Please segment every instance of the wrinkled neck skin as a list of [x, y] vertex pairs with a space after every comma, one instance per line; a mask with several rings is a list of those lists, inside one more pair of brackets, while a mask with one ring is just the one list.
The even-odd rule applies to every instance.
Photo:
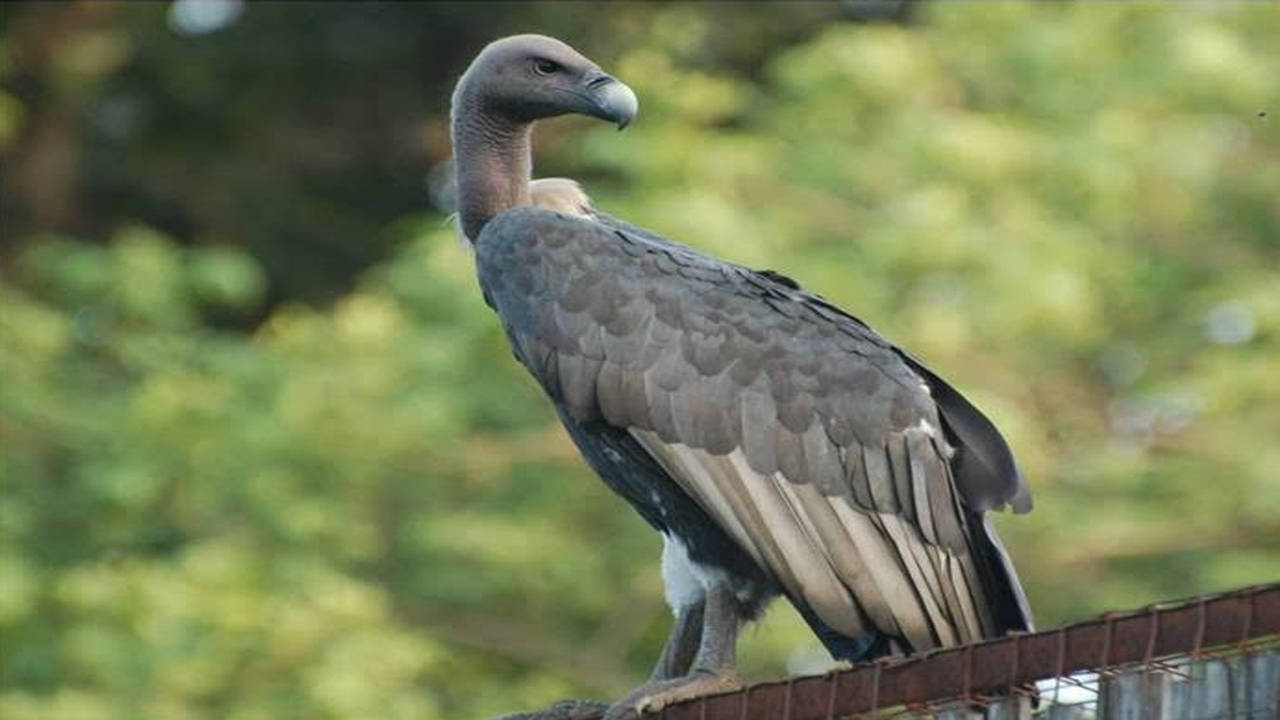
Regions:
[[487, 222], [507, 209], [530, 204], [531, 158], [531, 137], [532, 123], [513, 121], [498, 113], [487, 112], [465, 82], [454, 96], [452, 124], [453, 156], [455, 171], [459, 217], [464, 235], [474, 243]]

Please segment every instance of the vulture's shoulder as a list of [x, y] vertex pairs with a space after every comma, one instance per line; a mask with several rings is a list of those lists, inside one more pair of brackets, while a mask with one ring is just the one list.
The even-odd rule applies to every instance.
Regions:
[[[928, 394], [923, 380], [887, 341], [862, 322], [773, 270], [758, 271], [713, 257], [592, 209], [589, 219], [542, 208], [524, 207], [504, 212], [488, 224], [476, 244], [478, 269], [483, 287], [504, 296], [503, 313], [521, 308], [563, 323], [556, 327], [537, 324], [514, 328], [521, 332], [533, 332], [559, 349], [596, 355], [577, 333], [589, 329], [578, 323], [566, 334], [571, 317], [595, 321], [596, 326], [614, 335], [632, 335], [662, 345], [652, 326], [655, 320], [674, 332], [688, 335], [684, 342], [708, 341], [711, 336], [731, 336], [734, 341], [719, 349], [718, 360], [730, 362], [763, 352], [777, 365], [809, 356], [851, 353], [885, 380], [912, 393]], [[687, 358], [702, 374], [717, 375], [722, 368], [699, 352]], [[641, 323], [649, 329], [649, 335], [638, 332]]]
[[479, 278], [487, 299], [500, 314], [517, 354], [551, 396], [579, 420], [602, 418], [615, 426], [650, 431], [662, 440], [722, 455], [740, 447], [753, 468], [763, 473], [778, 471], [791, 478], [810, 478], [824, 491], [843, 494], [853, 490], [861, 506], [899, 505], [871, 497], [872, 488], [856, 481], [863, 454], [871, 463], [893, 462], [905, 433], [926, 433], [943, 457], [952, 453], [947, 440], [972, 457], [972, 483], [958, 471], [957, 487], [973, 509], [997, 507], [1026, 494], [1007, 447], [991, 423], [949, 386], [857, 319], [778, 273], [754, 270], [714, 258], [593, 210], [588, 218], [536, 207], [508, 209], [488, 223], [475, 244]]

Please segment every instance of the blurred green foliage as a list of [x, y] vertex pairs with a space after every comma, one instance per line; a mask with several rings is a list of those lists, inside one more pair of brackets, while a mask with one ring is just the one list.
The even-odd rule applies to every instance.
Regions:
[[[396, 186], [375, 236], [325, 236], [374, 263], [355, 277], [294, 280], [277, 266], [302, 251], [287, 238], [268, 252], [236, 231], [266, 216], [334, 223], [344, 194], [257, 196], [260, 215], [214, 197], [185, 235], [150, 204], [121, 200], [136, 216], [93, 215], [101, 196], [61, 224], [6, 219], [0, 338], [0, 713], [3, 718], [478, 718], [574, 695], [611, 696], [642, 679], [666, 632], [654, 534], [586, 470], [478, 296], [468, 254], [448, 225], [397, 179], [367, 168], [359, 183]], [[781, 270], [862, 316], [957, 384], [1004, 428], [1037, 495], [1033, 514], [998, 519], [1043, 626], [1123, 607], [1280, 578], [1280, 63], [1280, 10], [1269, 4], [934, 4], [921, 5], [909, 24], [850, 23], [805, 5], [805, 32], [766, 27], [780, 11], [741, 7], [729, 28], [759, 42], [733, 45], [716, 10], [694, 5], [603, 5], [591, 35], [560, 6], [539, 6], [495, 23], [526, 21], [599, 55], [642, 99], [640, 120], [623, 135], [582, 118], [546, 123], [538, 140], [541, 173], [579, 176], [605, 210], [742, 263]], [[752, 676], [815, 668], [820, 651], [792, 613], [780, 604], [743, 645], [744, 668]], [[111, 35], [99, 27], [65, 42], [55, 64], [110, 85], [114, 37], [155, 37], [163, 8], [153, 6], [112, 15]], [[42, 105], [19, 87], [0, 94], [0, 145], [19, 160], [45, 128], [28, 125]], [[228, 152], [212, 135], [158, 139], [137, 162], [150, 171]], [[279, 30], [289, 10], [253, 6], [229, 33]], [[198, 198], [203, 177], [160, 173], [174, 195]], [[187, 67], [130, 66], [160, 76], [211, 71], [195, 60]], [[426, 136], [440, 139], [443, 97], [434, 97]], [[307, 304], [309, 281], [330, 289], [331, 303]], [[599, 48], [612, 17], [624, 42]], [[324, 77], [308, 80], [314, 102], [326, 102]], [[243, 154], [218, 167], [264, 161]]]

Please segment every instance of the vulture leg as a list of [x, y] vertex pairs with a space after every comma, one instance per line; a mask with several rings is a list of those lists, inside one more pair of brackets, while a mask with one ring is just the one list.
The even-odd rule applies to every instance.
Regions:
[[727, 584], [717, 584], [708, 589], [702, 636], [694, 662], [693, 673], [706, 673], [729, 676], [736, 672], [736, 647], [739, 631], [744, 621], [737, 601]]
[[651, 683], [681, 677], [688, 674], [700, 645], [703, 629], [705, 600], [679, 609], [674, 626], [658, 661], [650, 677]]
[[[629, 720], [643, 713], [652, 713], [674, 703], [707, 694], [733, 689], [739, 686], [736, 671], [736, 647], [739, 631], [744, 621], [740, 605], [728, 585], [718, 584], [708, 589], [704, 606], [701, 636], [690, 672], [685, 676], [666, 679], [656, 679], [638, 688], [613, 706], [604, 716], [604, 720]], [[669, 651], [664, 651], [663, 660], [667, 659]], [[676, 633], [680, 631], [678, 622]]]

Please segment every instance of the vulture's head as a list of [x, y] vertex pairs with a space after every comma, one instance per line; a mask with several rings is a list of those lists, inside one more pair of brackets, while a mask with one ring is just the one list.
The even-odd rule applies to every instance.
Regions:
[[454, 99], [455, 110], [463, 97], [479, 105], [479, 109], [488, 114], [501, 116], [515, 123], [525, 123], [544, 118], [573, 113], [591, 116], [610, 121], [623, 128], [634, 118], [638, 107], [636, 96], [630, 88], [604, 72], [594, 63], [563, 42], [546, 36], [529, 34], [503, 38], [488, 45], [475, 59], [461, 78]]

